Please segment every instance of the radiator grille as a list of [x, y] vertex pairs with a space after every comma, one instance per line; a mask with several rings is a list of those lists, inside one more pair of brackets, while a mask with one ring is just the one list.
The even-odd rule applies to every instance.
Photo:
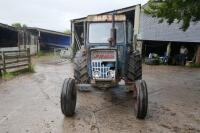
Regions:
[[[100, 61], [93, 61], [92, 64], [92, 71], [93, 79], [106, 79], [111, 80], [115, 79], [115, 72], [116, 71], [112, 70], [110, 70], [110, 67], [107, 67], [101, 64], [103, 63]], [[109, 74], [107, 73], [111, 72], [112, 71], [112, 72], [114, 76], [113, 77]], [[98, 72], [98, 76], [94, 76], [97, 75]]]
[[92, 78], [94, 79], [105, 80], [103, 79], [108, 80], [114, 80], [115, 78], [115, 69], [114, 71], [115, 67], [116, 59], [117, 55], [115, 50], [101, 50], [97, 49], [99, 50], [95, 50], [91, 52], [91, 63], [92, 69], [91, 67], [92, 73]]

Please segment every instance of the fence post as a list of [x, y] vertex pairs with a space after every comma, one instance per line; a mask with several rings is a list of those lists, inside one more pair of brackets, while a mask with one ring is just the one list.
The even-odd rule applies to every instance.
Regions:
[[28, 60], [28, 68], [31, 69], [31, 59], [30, 52], [30, 48], [27, 48], [27, 52]]
[[6, 71], [6, 66], [5, 57], [5, 53], [6, 52], [2, 51], [2, 58], [3, 68], [3, 72], [5, 75]]
[[19, 63], [20, 51], [20, 49], [17, 53], [16, 51], [17, 55], [16, 53], [17, 60], [17, 63]]

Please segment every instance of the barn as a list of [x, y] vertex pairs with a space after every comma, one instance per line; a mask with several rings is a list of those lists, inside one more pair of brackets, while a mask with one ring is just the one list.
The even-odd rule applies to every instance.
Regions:
[[38, 44], [37, 40], [38, 40], [37, 36], [32, 35], [32, 34], [25, 29], [19, 30], [11, 26], [5, 24], [1, 24], [0, 22], [0, 51], [6, 51], [19, 50], [23, 50], [29, 48], [32, 55], [36, 54], [38, 51]]
[[18, 31], [14, 28], [8, 25], [0, 23], [0, 49], [10, 48], [14, 48], [18, 47]]
[[71, 35], [68, 35], [64, 33], [50, 30], [38, 28], [32, 27], [28, 27], [27, 30], [32, 34], [39, 37], [40, 50], [44, 51], [48, 51], [55, 48], [66, 48], [70, 46], [71, 42]]
[[188, 49], [188, 53], [187, 58], [188, 61], [195, 61], [195, 58], [198, 64], [200, 63], [199, 60], [199, 52], [198, 50], [200, 46], [200, 23], [192, 23], [191, 21], [191, 24], [187, 31], [183, 32], [181, 28], [180, 30], [181, 24], [182, 23], [172, 23], [170, 26], [165, 20], [163, 23], [159, 23], [159, 19], [151, 16], [144, 13], [144, 8], [149, 5], [147, 4], [141, 7], [140, 18], [140, 28], [139, 33], [137, 37], [138, 43], [138, 47], [143, 54], [143, 57], [147, 57], [150, 53], [155, 53], [159, 55], [160, 56], [165, 56], [168, 47], [172, 48], [171, 49], [170, 55], [174, 60], [180, 53], [180, 48], [183, 46]]

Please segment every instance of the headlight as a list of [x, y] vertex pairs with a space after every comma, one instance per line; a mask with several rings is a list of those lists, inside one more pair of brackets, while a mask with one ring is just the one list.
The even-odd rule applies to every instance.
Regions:
[[98, 71], [94, 71], [93, 74], [94, 79], [95, 78], [99, 78], [100, 76], [100, 72]]
[[107, 73], [107, 76], [110, 78], [115, 78], [115, 71], [111, 70], [110, 69]]

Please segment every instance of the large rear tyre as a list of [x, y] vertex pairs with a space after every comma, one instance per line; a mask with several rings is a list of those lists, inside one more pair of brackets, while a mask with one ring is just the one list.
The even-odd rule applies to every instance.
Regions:
[[86, 51], [85, 53], [83, 46], [76, 54], [75, 58], [74, 59], [74, 77], [77, 84], [86, 83], [86, 84], [89, 83], [89, 77], [87, 67], [87, 56]]
[[75, 85], [75, 80], [70, 78], [69, 79], [65, 79], [65, 80], [62, 87], [61, 98], [60, 96], [61, 102], [61, 109], [63, 114], [68, 117], [69, 116], [73, 116], [73, 113], [74, 115], [76, 105], [77, 93]]
[[142, 78], [142, 59], [141, 55], [139, 51], [136, 51], [130, 54], [128, 59], [127, 74], [127, 82], [133, 82], [137, 80], [141, 80]]
[[139, 119], [144, 119], [146, 117], [148, 108], [148, 94], [146, 82], [143, 80], [140, 80], [136, 81], [135, 97], [134, 109], [136, 117]]

